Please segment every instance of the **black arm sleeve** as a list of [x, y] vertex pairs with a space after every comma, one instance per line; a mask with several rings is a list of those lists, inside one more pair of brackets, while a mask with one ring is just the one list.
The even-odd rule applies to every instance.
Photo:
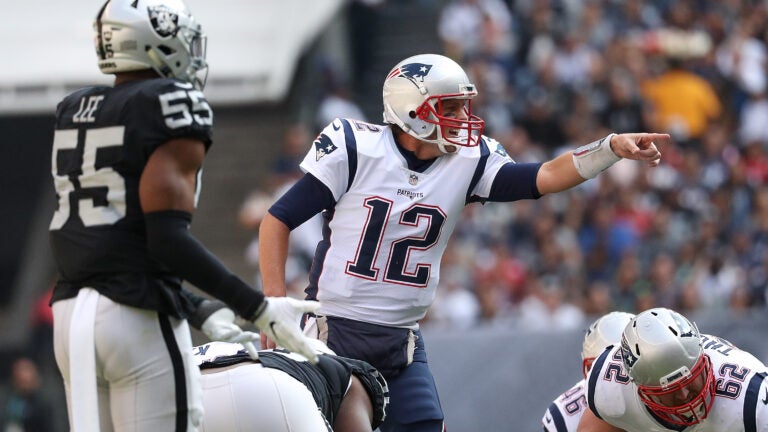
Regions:
[[270, 207], [269, 213], [285, 224], [290, 230], [294, 229], [311, 218], [311, 217], [325, 209], [331, 208], [336, 204], [332, 193], [328, 187], [311, 174], [306, 174], [295, 184]]
[[524, 199], [538, 199], [543, 195], [539, 192], [536, 185], [536, 178], [542, 163], [525, 163], [521, 164], [509, 163], [502, 166], [494, 179], [490, 192], [488, 200], [494, 202], [506, 202]]
[[176, 275], [188, 281], [207, 293], [223, 301], [244, 318], [253, 319], [266, 305], [263, 294], [253, 289], [231, 272], [189, 232], [188, 227], [191, 221], [191, 214], [183, 211], [168, 210], [144, 214], [147, 238], [147, 248], [150, 256], [166, 266]]
[[218, 310], [227, 307], [221, 300], [209, 300], [190, 291], [183, 288], [181, 290], [182, 296], [186, 297], [194, 307], [194, 308], [188, 317], [189, 324], [195, 328], [201, 331], [202, 325], [209, 316]]

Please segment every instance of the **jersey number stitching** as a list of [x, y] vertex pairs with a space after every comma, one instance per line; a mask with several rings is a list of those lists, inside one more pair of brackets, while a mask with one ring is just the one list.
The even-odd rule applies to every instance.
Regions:
[[[422, 288], [427, 286], [430, 278], [431, 270], [431, 264], [417, 263], [414, 272], [407, 271], [410, 254], [412, 250], [427, 250], [433, 247], [438, 242], [446, 217], [445, 213], [437, 207], [427, 206], [419, 204], [411, 207], [402, 213], [399, 224], [413, 226], [418, 226], [422, 219], [426, 220], [427, 226], [422, 237], [408, 237], [400, 238], [391, 242], [389, 255], [384, 273], [383, 282], [407, 285]], [[369, 280], [377, 280], [380, 269], [373, 266], [381, 248], [382, 241], [393, 202], [380, 197], [370, 197], [364, 201], [364, 205], [368, 210], [368, 214], [360, 240], [354, 261], [347, 261], [346, 273], [358, 277]]]
[[[54, 136], [52, 156], [52, 173], [58, 198], [58, 208], [54, 214], [49, 227], [50, 231], [60, 229], [71, 217], [78, 216], [85, 227], [112, 224], [123, 218], [126, 213], [125, 197], [126, 193], [125, 181], [122, 175], [110, 167], [97, 168], [97, 156], [100, 149], [119, 147], [123, 146], [124, 126], [113, 126], [83, 131], [84, 141], [82, 153], [78, 155], [78, 130], [56, 130]], [[79, 166], [75, 170], [70, 162], [80, 159]], [[73, 195], [77, 204], [74, 209], [70, 208]], [[66, 170], [62, 176], [58, 173]], [[68, 162], [69, 166], [62, 168]]]
[[[211, 109], [202, 92], [198, 90], [178, 90], [171, 92], [165, 93], [159, 96], [160, 103], [162, 112], [165, 117], [165, 123], [169, 128], [174, 129], [182, 127], [191, 126], [193, 122], [203, 126], [212, 126], [213, 116]], [[185, 84], [177, 83], [176, 86], [184, 88], [193, 88], [192, 84]], [[191, 108], [188, 103], [188, 100], [192, 101]]]
[[718, 396], [722, 396], [732, 399], [737, 399], [740, 393], [741, 393], [742, 385], [750, 371], [750, 369], [730, 363], [723, 363], [718, 371], [723, 378], [716, 378], [715, 392]]

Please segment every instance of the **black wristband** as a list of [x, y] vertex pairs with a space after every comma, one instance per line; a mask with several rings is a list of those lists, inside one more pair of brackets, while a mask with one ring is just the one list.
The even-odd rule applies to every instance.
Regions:
[[169, 210], [144, 214], [147, 238], [147, 247], [150, 257], [165, 265], [172, 273], [188, 281], [203, 291], [223, 301], [242, 317], [251, 319], [264, 303], [264, 295], [248, 285], [232, 273], [189, 232], [188, 227], [191, 220], [191, 214], [183, 211]]
[[209, 300], [205, 299], [197, 306], [193, 313], [189, 315], [188, 320], [189, 324], [196, 329], [201, 330], [203, 324], [214, 312], [227, 307], [222, 301], [216, 300]]

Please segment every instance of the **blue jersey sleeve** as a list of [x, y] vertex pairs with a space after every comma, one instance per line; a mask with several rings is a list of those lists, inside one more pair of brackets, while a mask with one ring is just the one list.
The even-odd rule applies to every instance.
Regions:
[[536, 181], [537, 174], [542, 164], [540, 163], [526, 163], [522, 164], [508, 163], [501, 167], [492, 184], [488, 200], [494, 202], [506, 202], [524, 199], [538, 199], [543, 195], [537, 190]]
[[272, 205], [268, 211], [292, 230], [308, 220], [316, 214], [325, 209], [330, 209], [335, 205], [335, 201], [329, 188], [314, 176], [310, 174], [306, 174]]

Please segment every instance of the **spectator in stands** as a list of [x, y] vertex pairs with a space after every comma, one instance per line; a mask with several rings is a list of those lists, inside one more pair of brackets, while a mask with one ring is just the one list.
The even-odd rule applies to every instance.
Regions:
[[671, 133], [677, 143], [684, 147], [698, 147], [698, 143], [711, 121], [716, 120], [722, 111], [721, 103], [712, 85], [700, 77], [685, 69], [683, 59], [671, 57], [666, 59], [666, 70], [656, 77], [641, 83], [643, 96], [652, 104], [657, 113], [659, 123], [656, 128]]
[[7, 432], [54, 432], [54, 419], [52, 406], [41, 390], [41, 377], [37, 366], [30, 358], [20, 357], [13, 362], [11, 369], [11, 390], [0, 406], [0, 429]]
[[444, 51], [447, 56], [459, 61], [463, 61], [482, 52], [489, 54], [492, 58], [501, 60], [511, 54], [513, 46], [513, 36], [511, 32], [512, 18], [509, 8], [503, 0], [451, 0], [441, 12], [438, 23], [438, 34], [443, 44]]

